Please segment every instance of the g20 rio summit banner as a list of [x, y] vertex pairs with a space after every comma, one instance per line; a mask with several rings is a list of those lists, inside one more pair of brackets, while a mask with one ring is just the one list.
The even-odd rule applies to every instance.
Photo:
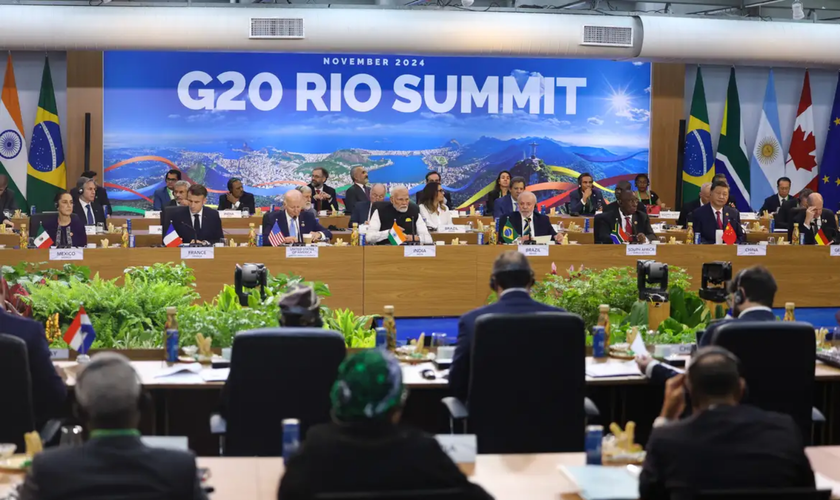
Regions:
[[617, 181], [648, 171], [651, 65], [637, 62], [509, 58], [255, 53], [134, 52], [105, 52], [104, 98], [105, 184], [114, 205], [129, 211], [147, 208], [169, 168], [178, 168], [188, 180], [205, 184], [211, 192], [211, 203], [225, 193], [227, 179], [238, 176], [263, 207], [277, 202], [284, 191], [309, 182], [312, 168], [325, 167], [330, 173], [329, 183], [341, 193], [351, 185], [350, 169], [358, 164], [368, 169], [370, 182], [408, 185], [413, 193], [422, 188], [426, 172], [438, 170], [457, 208], [481, 202], [502, 169], [525, 177], [541, 203], [550, 207], [564, 204], [580, 172], [589, 172], [609, 192]]

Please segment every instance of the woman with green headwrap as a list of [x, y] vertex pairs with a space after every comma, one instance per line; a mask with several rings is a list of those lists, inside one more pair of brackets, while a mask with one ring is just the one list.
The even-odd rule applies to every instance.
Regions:
[[377, 349], [369, 349], [355, 354], [342, 363], [331, 393], [333, 423], [312, 427], [298, 454], [289, 459], [278, 492], [278, 500], [292, 500], [311, 499], [315, 494], [354, 492], [396, 492], [455, 489], [463, 493], [458, 498], [483, 500], [492, 499], [481, 487], [470, 482], [444, 452], [434, 438], [419, 431], [398, 424], [407, 393], [403, 385], [400, 364], [390, 353]]

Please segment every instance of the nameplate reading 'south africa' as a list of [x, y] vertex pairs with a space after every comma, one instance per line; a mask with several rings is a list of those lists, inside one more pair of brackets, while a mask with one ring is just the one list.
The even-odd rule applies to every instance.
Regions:
[[763, 245], [737, 245], [737, 256], [767, 256], [767, 246]]
[[194, 259], [214, 259], [214, 247], [181, 247], [181, 260]]
[[318, 258], [319, 254], [319, 246], [290, 246], [286, 248], [286, 258]]
[[63, 249], [50, 248], [49, 253], [49, 260], [54, 261], [65, 261], [84, 260], [84, 249], [79, 248]]
[[656, 256], [656, 245], [650, 244], [640, 244], [638, 245], [626, 245], [626, 256]]
[[523, 254], [527, 256], [549, 256], [549, 250], [548, 245], [541, 245], [518, 245], [518, 251]]
[[436, 246], [404, 246], [404, 257], [436, 257]]
[[830, 246], [830, 256], [835, 257], [840, 257], [840, 245], [834, 245]]

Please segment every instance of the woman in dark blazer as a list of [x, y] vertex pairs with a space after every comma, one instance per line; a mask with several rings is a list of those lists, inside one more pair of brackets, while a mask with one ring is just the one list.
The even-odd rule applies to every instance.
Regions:
[[510, 186], [511, 176], [509, 171], [503, 170], [497, 177], [494, 189], [487, 194], [485, 214], [493, 215], [494, 204], [496, 200], [507, 195], [510, 190]]
[[81, 220], [73, 215], [73, 206], [74, 202], [71, 194], [66, 191], [60, 191], [55, 198], [55, 204], [58, 214], [56, 218], [44, 219], [42, 222], [45, 230], [54, 242], [54, 246], [59, 247], [85, 247], [87, 243], [85, 228]]

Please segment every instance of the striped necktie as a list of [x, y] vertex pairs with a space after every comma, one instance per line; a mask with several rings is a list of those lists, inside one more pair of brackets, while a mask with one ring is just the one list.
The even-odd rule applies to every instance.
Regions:
[[528, 217], [524, 219], [523, 230], [523, 236], [526, 235], [531, 235], [531, 219], [532, 218]]

